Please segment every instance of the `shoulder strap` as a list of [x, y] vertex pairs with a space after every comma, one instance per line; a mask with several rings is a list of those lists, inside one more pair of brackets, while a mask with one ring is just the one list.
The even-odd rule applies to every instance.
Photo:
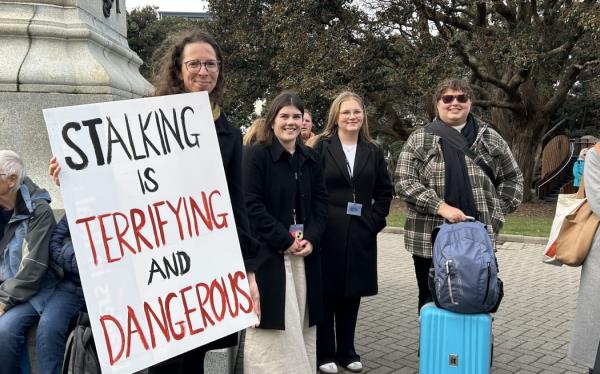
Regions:
[[69, 335], [66, 344], [65, 348], [66, 347], [64, 355], [62, 369], [61, 374], [69, 374], [70, 369], [71, 365], [71, 359], [73, 348], [74, 350], [75, 338], [76, 330], [73, 330]]
[[483, 159], [479, 157], [469, 148], [467, 140], [455, 130], [450, 128], [451, 127], [442, 124], [437, 121], [434, 121], [425, 127], [425, 131], [439, 136], [447, 142], [451, 146], [467, 155], [473, 162], [479, 166], [492, 182], [495, 186], [496, 184], [495, 177], [491, 168], [487, 165]]

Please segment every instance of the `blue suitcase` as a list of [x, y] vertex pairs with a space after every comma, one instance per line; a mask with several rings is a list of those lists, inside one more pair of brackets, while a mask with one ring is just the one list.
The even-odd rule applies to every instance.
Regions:
[[492, 319], [490, 313], [470, 314], [461, 314], [438, 308], [434, 303], [428, 303], [422, 307], [420, 314], [420, 374], [483, 374], [490, 373], [492, 354]]

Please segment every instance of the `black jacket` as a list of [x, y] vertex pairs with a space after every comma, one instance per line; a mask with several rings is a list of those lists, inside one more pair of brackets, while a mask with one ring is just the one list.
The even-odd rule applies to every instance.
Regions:
[[[258, 251], [259, 244], [251, 235], [246, 208], [244, 200], [242, 176], [242, 135], [240, 130], [230, 124], [224, 114], [222, 113], [215, 122], [216, 130], [232, 207], [238, 236], [246, 271], [255, 271], [256, 263], [256, 258]], [[238, 334], [234, 333], [207, 344], [199, 348], [205, 351], [233, 346], [237, 344], [238, 340]]]
[[237, 230], [239, 240], [246, 269], [246, 271], [254, 271], [256, 267], [256, 257], [258, 250], [258, 242], [252, 236], [250, 230], [244, 197], [242, 177], [242, 136], [241, 131], [230, 124], [222, 112], [220, 116], [215, 122], [216, 130], [230, 197]]
[[[294, 193], [298, 187], [299, 206], [298, 223], [304, 223], [304, 238], [313, 244], [313, 252], [305, 258], [305, 267], [307, 282], [307, 296], [310, 326], [315, 325], [320, 317], [322, 309], [319, 243], [325, 227], [327, 208], [327, 195], [323, 181], [322, 171], [316, 153], [303, 145], [297, 144], [296, 155], [299, 167], [298, 171], [293, 170], [290, 154], [284, 149], [276, 138], [271, 145], [257, 144], [245, 149], [243, 166], [246, 200], [251, 227], [255, 236], [262, 244], [259, 251], [256, 278], [260, 293], [261, 309], [260, 328], [285, 330], [284, 316], [285, 312], [285, 272], [282, 252], [290, 246], [294, 241], [289, 232], [289, 226], [293, 223]], [[298, 180], [294, 179], [297, 172]]]
[[[374, 295], [378, 292], [377, 277], [377, 245], [376, 236], [385, 226], [393, 194], [393, 189], [382, 150], [375, 144], [366, 142], [359, 138], [357, 146], [352, 180], [349, 173], [345, 154], [338, 136], [334, 134], [331, 138], [322, 139], [315, 148], [320, 155], [329, 199], [328, 206], [327, 227], [321, 244], [322, 256], [323, 282], [326, 296], [333, 295], [350, 297]], [[347, 214], [347, 204], [353, 200], [353, 185], [355, 186], [356, 202], [362, 204], [362, 213], [360, 217]]]

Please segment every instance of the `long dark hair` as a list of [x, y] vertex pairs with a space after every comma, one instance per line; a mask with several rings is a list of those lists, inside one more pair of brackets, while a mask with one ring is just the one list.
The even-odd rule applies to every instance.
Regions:
[[222, 105], [224, 89], [224, 64], [221, 50], [215, 39], [209, 34], [203, 31], [194, 30], [182, 32], [168, 38], [156, 53], [160, 56], [158, 68], [155, 72], [153, 81], [156, 87], [155, 96], [185, 93], [184, 85], [181, 76], [181, 72], [183, 63], [182, 58], [182, 54], [184, 49], [187, 44], [199, 42], [209, 44], [214, 50], [217, 58], [220, 62], [219, 72], [217, 82], [215, 88], [209, 94], [211, 101]]
[[301, 113], [304, 114], [304, 103], [294, 91], [284, 91], [274, 98], [269, 107], [264, 122], [257, 128], [256, 141], [259, 143], [270, 145], [272, 143], [272, 139], [274, 135], [273, 126], [277, 115], [282, 108], [286, 106], [293, 106], [300, 110]]

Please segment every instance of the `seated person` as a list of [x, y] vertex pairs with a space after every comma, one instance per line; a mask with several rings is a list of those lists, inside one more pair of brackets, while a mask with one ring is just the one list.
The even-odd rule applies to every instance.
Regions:
[[[49, 257], [49, 245], [50, 237], [55, 226], [55, 220], [49, 204], [51, 199], [48, 192], [38, 187], [26, 176], [24, 167], [20, 158], [14, 151], [0, 150], [0, 363], [0, 374], [19, 374], [25, 353], [26, 333], [39, 319], [44, 307], [58, 280], [59, 268], [52, 264]], [[47, 361], [44, 350], [37, 341], [37, 350], [38, 368], [43, 369]]]
[[60, 374], [71, 320], [85, 307], [85, 302], [72, 242], [71, 239], [66, 214], [59, 222], [51, 236], [50, 243], [50, 255], [53, 262], [62, 268], [65, 276], [56, 287], [45, 307], [37, 328], [37, 346], [45, 348], [46, 361], [43, 368], [39, 368], [38, 372], [43, 373]]

